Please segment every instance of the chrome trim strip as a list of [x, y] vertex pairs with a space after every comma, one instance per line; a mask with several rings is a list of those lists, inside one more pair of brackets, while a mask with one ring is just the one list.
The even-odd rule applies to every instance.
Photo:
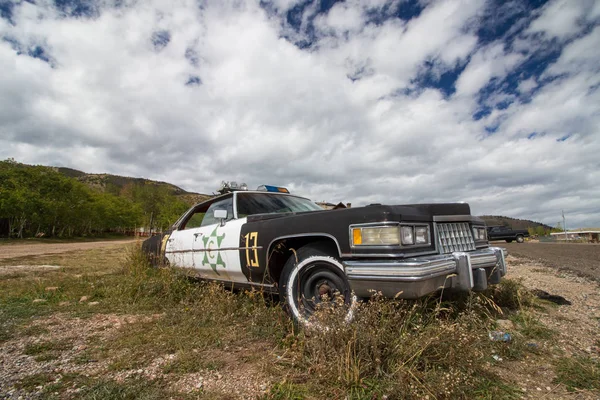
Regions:
[[367, 267], [359, 266], [353, 267], [346, 264], [346, 273], [349, 280], [357, 279], [362, 280], [378, 280], [407, 281], [414, 282], [428, 279], [443, 275], [451, 274], [456, 270], [455, 260], [440, 260], [435, 262], [433, 260], [430, 265], [412, 266], [408, 265], [400, 269], [396, 268], [392, 268], [382, 265], [372, 265]]
[[261, 249], [264, 247], [260, 246], [257, 246], [253, 247], [229, 247], [225, 248], [209, 249], [198, 249], [182, 250], [166, 251], [165, 254], [187, 253], [194, 252], [213, 252], [235, 250], [246, 250]]
[[233, 205], [232, 203], [233, 211], [233, 219], [238, 219], [237, 204], [237, 195], [238, 191], [234, 191], [233, 194]]
[[494, 253], [498, 255], [499, 261], [498, 259], [500, 266], [499, 264], [501, 275], [502, 276], [506, 275], [507, 269], [506, 262], [505, 258], [507, 254], [506, 253], [505, 254], [506, 250], [505, 248], [497, 247], [489, 247], [490, 250], [494, 251]]
[[227, 287], [235, 288], [236, 287], [244, 287], [249, 288], [255, 286], [268, 289], [275, 289], [275, 285], [273, 284], [256, 283], [248, 281], [243, 282], [239, 281], [233, 281], [211, 278], [202, 278], [201, 276], [197, 276], [194, 278], [208, 281], [223, 284]]
[[472, 266], [474, 269], [478, 268], [482, 266], [491, 266], [496, 265], [496, 264], [498, 260], [495, 253], [490, 255], [485, 255], [471, 256], [471, 262]]
[[267, 254], [267, 258], [269, 257], [273, 244], [274, 243], [279, 240], [294, 238], [303, 237], [326, 237], [333, 240], [336, 245], [338, 252], [338, 256], [339, 254], [341, 258], [341, 250], [339, 244], [334, 236], [330, 234], [319, 232], [313, 232], [315, 233], [296, 234], [277, 237], [272, 240], [269, 244]]
[[[429, 255], [433, 256], [438, 255], [437, 250], [431, 248], [431, 250], [419, 252], [401, 253], [400, 252], [396, 253], [345, 253], [341, 254], [341, 258], [372, 258], [376, 257], [381, 258], [381, 257], [392, 258], [403, 258], [408, 257], [410, 258], [420, 256]], [[407, 250], [405, 249], [398, 249], [401, 250]]]
[[434, 222], [470, 222], [474, 220], [479, 220], [478, 218], [471, 215], [445, 215], [443, 216], [434, 216], [433, 219]]

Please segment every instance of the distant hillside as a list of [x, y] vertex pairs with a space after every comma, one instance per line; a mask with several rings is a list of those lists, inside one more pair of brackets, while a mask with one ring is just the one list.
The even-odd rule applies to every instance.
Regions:
[[10, 238], [95, 236], [110, 233], [129, 234], [164, 231], [193, 204], [212, 196], [188, 192], [172, 184], [139, 178], [132, 178], [108, 174], [90, 174], [74, 169], [22, 164], [11, 158], [0, 162], [0, 236]]
[[484, 220], [487, 226], [508, 226], [514, 229], [524, 229], [541, 227], [545, 230], [550, 230], [553, 228], [548, 225], [533, 221], [529, 220], [519, 219], [503, 216], [484, 215], [478, 217]]
[[53, 169], [68, 177], [74, 178], [83, 183], [89, 187], [101, 192], [105, 192], [117, 195], [122, 195], [127, 188], [133, 186], [143, 186], [150, 185], [157, 188], [167, 189], [168, 193], [175, 196], [189, 205], [203, 201], [211, 197], [211, 195], [188, 192], [178, 186], [165, 182], [157, 181], [141, 178], [126, 177], [117, 175], [107, 174], [90, 174], [74, 169], [63, 167], [53, 167]]

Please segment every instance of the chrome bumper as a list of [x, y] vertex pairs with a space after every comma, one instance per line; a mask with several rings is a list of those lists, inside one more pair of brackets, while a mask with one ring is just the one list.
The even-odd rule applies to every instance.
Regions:
[[346, 274], [352, 289], [358, 297], [369, 297], [375, 292], [381, 292], [385, 297], [417, 298], [443, 288], [450, 288], [463, 291], [481, 291], [486, 289], [489, 284], [499, 283], [501, 277], [506, 274], [506, 266], [504, 249], [496, 246], [469, 252], [456, 252], [449, 254], [397, 260], [356, 260], [344, 262]]

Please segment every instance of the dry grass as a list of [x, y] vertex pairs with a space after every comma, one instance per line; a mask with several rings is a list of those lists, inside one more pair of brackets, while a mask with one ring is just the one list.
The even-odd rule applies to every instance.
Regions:
[[[36, 272], [26, 276], [0, 276], [0, 341], [16, 341], [25, 331], [39, 342], [23, 350], [35, 357], [60, 358], [67, 349], [47, 339], [48, 330], [30, 322], [59, 312], [72, 318], [89, 318], [95, 314], [138, 315], [136, 320], [112, 329], [109, 340], [88, 339], [86, 348], [66, 361], [77, 368], [86, 368], [90, 362], [106, 365], [99, 375], [77, 376], [58, 382], [51, 371], [20, 378], [13, 384], [28, 391], [41, 386], [46, 394], [58, 393], [59, 398], [135, 398], [136, 393], [145, 398], [177, 397], [228, 398], [235, 388], [263, 399], [346, 398], [350, 399], [409, 398], [519, 398], [521, 391], [490, 372], [491, 354], [506, 354], [512, 347], [524, 352], [517, 344], [491, 342], [487, 336], [499, 314], [519, 311], [525, 316], [533, 303], [532, 298], [518, 282], [507, 281], [484, 294], [448, 297], [432, 297], [415, 301], [394, 301], [378, 297], [359, 306], [351, 323], [344, 322], [343, 307], [323, 309], [315, 317], [323, 328], [297, 331], [278, 305], [273, 306], [258, 292], [232, 293], [215, 284], [200, 283], [189, 278], [185, 271], [166, 268], [152, 269], [136, 246], [101, 256], [93, 251], [35, 261], [65, 265], [61, 270]], [[522, 317], [514, 321], [527, 337], [547, 333], [537, 320]], [[177, 382], [198, 375], [210, 380], [202, 388], [188, 391], [178, 389]], [[141, 369], [152, 374], [131, 375]], [[88, 297], [87, 302], [78, 302], [83, 295]]]

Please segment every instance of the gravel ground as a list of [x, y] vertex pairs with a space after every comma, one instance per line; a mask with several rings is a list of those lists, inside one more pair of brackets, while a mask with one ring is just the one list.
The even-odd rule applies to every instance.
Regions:
[[[562, 356], [579, 356], [590, 357], [596, 360], [600, 359], [600, 348], [598, 344], [598, 332], [600, 328], [600, 287], [598, 282], [582, 276], [578, 276], [566, 270], [558, 270], [544, 263], [519, 257], [512, 254], [507, 257], [508, 270], [507, 278], [520, 280], [527, 289], [538, 289], [566, 298], [572, 305], [549, 307], [538, 310], [535, 315], [547, 327], [557, 333], [548, 340], [530, 340], [541, 350], [541, 354], [530, 353], [524, 358], [517, 360], [506, 360], [495, 365], [495, 371], [501, 376], [517, 385], [523, 392], [522, 398], [531, 399], [562, 400], [600, 400], [600, 391], [580, 390], [569, 391], [566, 387], [555, 382], [556, 375], [553, 360]], [[526, 248], [529, 244], [514, 244], [510, 247]], [[546, 257], [551, 258], [550, 253]]]
[[[149, 318], [163, 318], [161, 314], [149, 316], [131, 315], [96, 314], [84, 319], [59, 312], [52, 315], [32, 319], [26, 324], [31, 328], [39, 328], [39, 334], [21, 335], [4, 342], [0, 348], [0, 399], [42, 399], [47, 393], [42, 385], [36, 387], [34, 393], [27, 393], [14, 385], [31, 374], [49, 373], [59, 381], [66, 373], [77, 373], [92, 377], [120, 381], [132, 375], [151, 380], [161, 377], [168, 378], [173, 389], [182, 393], [192, 393], [201, 389], [230, 394], [231, 398], [252, 399], [263, 395], [270, 385], [270, 379], [264, 370], [264, 363], [275, 356], [274, 350], [264, 347], [265, 359], [240, 363], [247, 348], [215, 350], [231, 352], [231, 362], [226, 362], [224, 372], [204, 370], [179, 376], [164, 375], [160, 367], [173, 358], [173, 354], [157, 354], [154, 361], [142, 369], [113, 372], [110, 367], [111, 359], [103, 359], [81, 364], [80, 360], [94, 346], [101, 346], [103, 342], [112, 340], [122, 327]], [[509, 250], [507, 278], [520, 279], [527, 288], [544, 290], [552, 294], [563, 296], [573, 303], [569, 306], [551, 307], [536, 312], [536, 317], [557, 334], [549, 340], [540, 340], [532, 343], [540, 348], [540, 354], [531, 353], [521, 360], [507, 360], [490, 363], [490, 367], [507, 381], [517, 385], [523, 392], [522, 398], [557, 400], [599, 400], [600, 394], [596, 391], [579, 390], [571, 392], [562, 385], [555, 383], [554, 357], [580, 355], [597, 359], [600, 355], [598, 332], [600, 328], [600, 288], [599, 284], [600, 245], [527, 243], [521, 244], [497, 243]], [[28, 247], [28, 256], [33, 250], [41, 254], [52, 254], [69, 251], [123, 244], [128, 241], [108, 242], [14, 245], [0, 247], [0, 256], [11, 251], [9, 258], [18, 257], [19, 247]], [[26, 355], [26, 346], [46, 342], [65, 344], [55, 360], [37, 361], [35, 355]], [[66, 395], [77, 399], [80, 388], [67, 389]], [[57, 268], [49, 265], [34, 266], [21, 265], [20, 268]], [[579, 276], [565, 270], [572, 270], [584, 275], [593, 276], [597, 281]]]
[[494, 245], [504, 247], [508, 250], [510, 254], [520, 257], [524, 257], [541, 263], [546, 266], [561, 270], [564, 269], [575, 272], [578, 275], [588, 277], [600, 281], [600, 244], [553, 243], [536, 243], [528, 242], [520, 244], [516, 243], [495, 242]]
[[107, 247], [120, 246], [124, 244], [136, 242], [139, 239], [126, 239], [124, 240], [98, 241], [86, 242], [58, 243], [40, 243], [38, 242], [22, 244], [23, 243], [14, 244], [8, 243], [0, 247], [0, 260], [29, 256], [35, 256], [64, 253], [71, 251], [76, 251], [94, 249]]

